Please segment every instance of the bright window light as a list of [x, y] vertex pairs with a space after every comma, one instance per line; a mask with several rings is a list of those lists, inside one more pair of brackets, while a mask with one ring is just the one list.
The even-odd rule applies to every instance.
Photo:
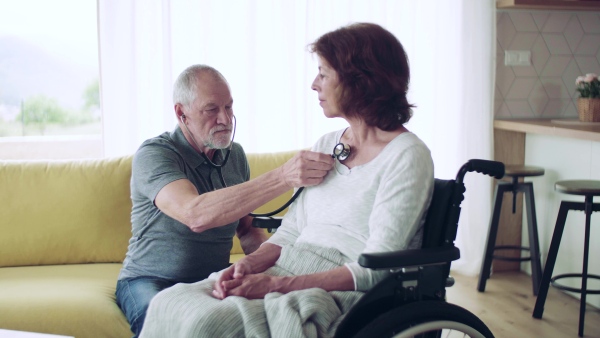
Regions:
[[76, 135], [101, 135], [101, 116], [99, 98], [99, 80], [97, 22], [97, 0], [0, 0], [0, 142], [3, 138]]

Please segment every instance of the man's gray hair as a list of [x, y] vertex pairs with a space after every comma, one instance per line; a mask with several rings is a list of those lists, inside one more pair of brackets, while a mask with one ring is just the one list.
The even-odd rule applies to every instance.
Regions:
[[222, 80], [227, 83], [223, 75], [216, 69], [207, 65], [197, 64], [198, 65], [193, 65], [185, 69], [177, 78], [174, 84], [173, 93], [173, 104], [177, 104], [179, 103], [187, 107], [193, 102], [196, 97], [196, 81], [201, 74], [207, 73]]

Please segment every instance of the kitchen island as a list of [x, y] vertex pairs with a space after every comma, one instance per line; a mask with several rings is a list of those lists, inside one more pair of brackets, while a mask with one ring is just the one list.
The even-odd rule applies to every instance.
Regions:
[[[529, 120], [494, 120], [494, 145], [495, 159], [506, 164], [522, 164], [543, 167], [546, 171], [544, 176], [528, 178], [534, 185], [535, 198], [540, 247], [543, 265], [544, 266], [561, 200], [584, 201], [576, 196], [562, 194], [554, 190], [554, 183], [559, 180], [576, 179], [600, 180], [600, 123], [583, 123], [573, 120], [527, 119]], [[580, 272], [582, 267], [584, 214], [580, 212], [569, 212], [559, 254], [553, 274]], [[528, 245], [526, 227], [521, 227], [526, 220], [522, 215], [522, 195], [518, 199], [517, 213], [513, 214], [510, 205], [510, 194], [506, 194], [501, 217], [501, 225], [497, 245]], [[521, 263], [517, 262], [494, 261], [493, 271], [514, 270], [522, 270], [530, 273], [530, 262]], [[592, 246], [590, 252], [589, 273], [600, 274], [600, 247]], [[600, 235], [600, 214], [596, 213], [592, 215], [592, 240]], [[600, 307], [600, 297], [590, 297], [589, 304]], [[579, 287], [580, 279], [573, 279], [564, 283], [574, 287]]]

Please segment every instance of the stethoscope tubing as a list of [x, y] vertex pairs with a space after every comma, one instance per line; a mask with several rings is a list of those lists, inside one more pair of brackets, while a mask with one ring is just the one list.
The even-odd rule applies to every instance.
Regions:
[[[227, 164], [232, 148], [235, 137], [237, 121], [234, 114], [233, 116], [232, 114], [234, 123], [232, 138], [222, 163], [221, 164], [217, 164], [210, 160], [204, 152], [200, 151], [201, 155], [211, 167], [217, 170], [218, 176], [221, 183], [223, 187], [227, 187], [222, 171], [222, 168]], [[282, 211], [286, 208], [297, 198], [304, 188], [305, 187], [300, 187], [295, 193], [289, 201], [279, 208], [273, 211], [266, 213], [250, 213], [247, 215], [254, 217], [270, 217]], [[192, 138], [198, 149], [200, 149], [196, 143], [196, 142], [192, 134]], [[184, 123], [185, 127], [191, 135], [190, 131]]]
[[[226, 164], [229, 158], [233, 144], [235, 136], [237, 120], [233, 114], [234, 126], [231, 142], [222, 163], [219, 165], [211, 161], [205, 153], [201, 151], [201, 154], [210, 166], [216, 169], [221, 183], [223, 187], [227, 187], [222, 171], [222, 169]], [[297, 199], [300, 194], [304, 189], [304, 187], [299, 187], [290, 199], [279, 208], [270, 212], [264, 213], [249, 213], [248, 215], [252, 217], [270, 217], [283, 211]], [[349, 157], [351, 150], [350, 146], [340, 143], [336, 144], [334, 148], [331, 156], [335, 158], [339, 161], [343, 161]]]

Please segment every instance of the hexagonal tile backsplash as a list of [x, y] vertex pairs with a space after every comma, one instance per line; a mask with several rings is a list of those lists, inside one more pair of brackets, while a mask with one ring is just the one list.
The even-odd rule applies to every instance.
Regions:
[[[577, 118], [576, 102], [578, 95], [575, 89], [575, 81], [578, 76], [588, 73], [600, 74], [600, 12], [519, 10], [497, 10], [497, 55], [495, 99], [495, 117], [506, 119], [535, 118]], [[531, 52], [531, 66], [504, 66], [505, 50], [527, 50]]]

